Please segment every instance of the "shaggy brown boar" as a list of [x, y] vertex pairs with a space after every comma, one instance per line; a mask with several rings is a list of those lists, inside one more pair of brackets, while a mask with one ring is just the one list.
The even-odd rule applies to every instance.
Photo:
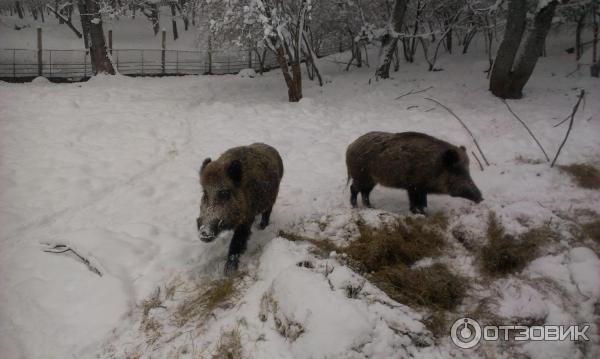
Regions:
[[280, 155], [273, 147], [260, 143], [255, 143], [251, 145], [232, 148], [223, 153], [217, 160], [213, 161], [209, 158], [205, 159], [200, 170], [200, 183], [203, 189], [203, 194], [200, 206], [200, 215], [197, 221], [198, 232], [200, 240], [211, 243], [223, 230], [235, 230], [230, 244], [225, 269], [226, 274], [230, 274], [238, 268], [239, 256], [246, 250], [246, 243], [251, 231], [251, 227], [257, 214], [262, 214], [260, 225], [261, 230], [269, 224], [271, 211], [277, 197], [280, 182], [283, 175], [283, 165]]
[[481, 193], [471, 178], [469, 170], [469, 160], [464, 146], [459, 147], [425, 134], [413, 132], [396, 133], [376, 132], [370, 132], [356, 139], [348, 148], [346, 154], [346, 161], [348, 173], [348, 179], [352, 181], [350, 202], [354, 208], [357, 204], [357, 196], [360, 191], [364, 206], [370, 207], [369, 194], [377, 183], [387, 187], [407, 189], [410, 205], [410, 210], [414, 213], [424, 213], [427, 206], [427, 193], [448, 194], [452, 196], [465, 198], [478, 203], [483, 200]]

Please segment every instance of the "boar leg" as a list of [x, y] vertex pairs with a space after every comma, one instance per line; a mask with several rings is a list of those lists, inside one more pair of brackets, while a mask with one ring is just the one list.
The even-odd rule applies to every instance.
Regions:
[[420, 213], [424, 214], [426, 213], [427, 203], [427, 192], [422, 190], [420, 190], [418, 196], [419, 196], [418, 201], [418, 208], [420, 211]]
[[350, 202], [353, 208], [356, 208], [357, 206], [357, 198], [359, 191], [359, 190], [356, 186], [354, 179], [350, 187], [351, 193]]
[[365, 207], [372, 208], [369, 197], [371, 192], [373, 189], [375, 185], [373, 184], [365, 188], [364, 186], [362, 190], [361, 189], [361, 194], [362, 202]]
[[357, 196], [360, 191], [363, 205], [370, 208], [372, 207], [369, 198], [370, 193], [375, 185], [371, 180], [367, 180], [363, 178], [359, 181], [353, 179], [350, 189], [351, 189], [351, 196], [350, 200], [352, 207], [357, 207]]
[[269, 209], [262, 213], [261, 217], [261, 221], [259, 225], [259, 228], [262, 229], [266, 228], [269, 224], [272, 207], [269, 208]]
[[225, 267], [225, 274], [228, 276], [232, 274], [237, 270], [239, 262], [239, 258], [241, 254], [245, 252], [247, 240], [251, 232], [251, 223], [249, 224], [244, 224], [240, 225], [235, 229], [233, 237], [230, 243], [227, 261]]
[[407, 190], [409, 198], [410, 210], [412, 213], [419, 214], [425, 214], [424, 207], [427, 207], [426, 200], [426, 191], [419, 190], [415, 187], [409, 187], [409, 189]]

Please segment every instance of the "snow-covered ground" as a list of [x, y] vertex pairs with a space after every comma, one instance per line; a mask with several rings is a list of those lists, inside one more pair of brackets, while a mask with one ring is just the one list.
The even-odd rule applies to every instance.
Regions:
[[[324, 88], [305, 81], [304, 100], [288, 104], [285, 86], [278, 70], [251, 79], [233, 76], [158, 78], [97, 77], [84, 84], [53, 84], [40, 79], [28, 84], [0, 83], [0, 358], [172, 358], [208, 357], [215, 352], [221, 333], [235, 329], [240, 335], [244, 355], [249, 358], [326, 358], [471, 357], [512, 357], [520, 353], [533, 357], [597, 357], [600, 353], [598, 333], [600, 286], [599, 242], [574, 240], [568, 230], [568, 217], [599, 208], [600, 192], [578, 188], [567, 175], [543, 162], [517, 160], [543, 158], [537, 146], [501, 102], [487, 91], [487, 59], [458, 55], [441, 58], [442, 72], [427, 72], [424, 64], [405, 64], [385, 82], [372, 79], [373, 67], [345, 72], [329, 58], [320, 62], [328, 80]], [[491, 165], [482, 172], [472, 158], [471, 173], [486, 200], [478, 205], [446, 196], [430, 196], [429, 211], [447, 213], [451, 227], [461, 226], [476, 234], [483, 233], [489, 210], [495, 211], [511, 233], [549, 221], [564, 237], [518, 275], [482, 283], [472, 257], [455, 242], [443, 257], [452, 269], [472, 279], [474, 286], [465, 302], [491, 301], [490, 310], [509, 321], [530, 318], [549, 324], [591, 323], [591, 343], [528, 343], [520, 345], [481, 344], [476, 351], [458, 349], [446, 338], [434, 341], [423, 323], [424, 311], [396, 303], [332, 256], [322, 259], [309, 250], [309, 244], [277, 238], [278, 230], [306, 230], [337, 241], [352, 232], [352, 220], [361, 217], [371, 221], [390, 213], [409, 215], [405, 192], [377, 187], [371, 197], [376, 210], [350, 209], [344, 158], [346, 146], [367, 131], [421, 131], [467, 147], [469, 153], [476, 150], [470, 137], [452, 116], [423, 97], [433, 97], [451, 108], [471, 127]], [[228, 238], [209, 244], [198, 241], [195, 228], [201, 191], [197, 171], [204, 157], [215, 157], [230, 147], [259, 141], [275, 146], [283, 156], [285, 172], [270, 226], [262, 232], [256, 227], [240, 266], [245, 275], [231, 304], [181, 326], [172, 322], [177, 308], [207, 283], [221, 278]], [[600, 83], [584, 74], [566, 75], [575, 67], [572, 58], [557, 50], [541, 60], [522, 100], [508, 102], [535, 133], [548, 152], [555, 153], [567, 126], [552, 127], [569, 113], [581, 88], [588, 94], [558, 163], [600, 163]], [[43, 252], [55, 244], [68, 244], [102, 273], [100, 277], [73, 255]], [[142, 317], [150, 318], [159, 328], [151, 341], [142, 326]], [[344, 289], [350, 285], [363, 288], [358, 298], [348, 298]], [[153, 297], [161, 303], [143, 314], [143, 303]], [[396, 98], [404, 93], [431, 87], [427, 92]]]

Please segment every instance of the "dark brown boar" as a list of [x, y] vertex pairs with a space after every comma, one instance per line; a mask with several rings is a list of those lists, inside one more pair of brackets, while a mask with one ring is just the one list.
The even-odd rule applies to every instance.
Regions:
[[271, 146], [260, 143], [255, 143], [251, 145], [232, 148], [223, 153], [217, 160], [213, 161], [209, 158], [205, 159], [200, 170], [200, 183], [203, 189], [203, 194], [200, 206], [200, 216], [197, 220], [199, 239], [207, 243], [213, 241], [221, 231], [234, 230], [233, 238], [230, 243], [227, 262], [225, 268], [226, 274], [230, 274], [238, 268], [239, 256], [246, 250], [246, 243], [251, 231], [251, 227], [257, 214], [262, 214], [260, 225], [261, 230], [269, 224], [270, 215], [277, 196], [281, 179], [283, 175], [283, 164], [279, 153]]
[[451, 196], [465, 198], [478, 203], [483, 200], [481, 193], [471, 178], [469, 170], [469, 160], [464, 146], [459, 147], [425, 134], [414, 132], [395, 133], [377, 132], [370, 132], [356, 139], [348, 148], [346, 154], [346, 161], [349, 180], [352, 179], [350, 202], [354, 208], [357, 204], [357, 196], [360, 191], [363, 203], [366, 207], [372, 207], [368, 196], [376, 184], [394, 188], [402, 188], [407, 190], [410, 204], [410, 210], [414, 213], [424, 213], [427, 206], [427, 194], [447, 194]]

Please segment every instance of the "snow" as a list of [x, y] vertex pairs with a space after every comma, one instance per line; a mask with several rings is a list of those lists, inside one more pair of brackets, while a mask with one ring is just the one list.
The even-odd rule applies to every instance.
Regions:
[[[344, 72], [344, 66], [322, 59], [324, 74], [332, 80], [322, 88], [306, 80], [303, 101], [291, 105], [280, 72], [272, 71], [251, 81], [234, 76], [192, 76], [173, 78], [133, 78], [103, 75], [81, 84], [52, 84], [40, 78], [29, 84], [0, 83], [0, 351], [2, 358], [108, 358], [139, 354], [144, 358], [211, 356], [222, 332], [238, 327], [245, 355], [252, 358], [344, 358], [433, 357], [511, 356], [501, 344], [490, 344], [480, 351], [461, 351], [446, 339], [434, 342], [423, 323], [428, 312], [393, 301], [357, 273], [345, 266], [337, 254], [324, 259], [314, 254], [307, 243], [291, 242], [278, 237], [279, 230], [295, 231], [343, 245], [357, 236], [356, 219], [375, 225], [409, 214], [405, 192], [377, 187], [370, 198], [376, 209], [350, 209], [344, 156], [346, 145], [367, 131], [421, 131], [476, 151], [471, 139], [453, 117], [422, 97], [433, 97], [452, 108], [472, 130], [491, 163], [482, 173], [473, 159], [470, 173], [486, 199], [479, 205], [447, 196], [430, 196], [429, 211], [447, 213], [452, 227], [461, 225], [474, 233], [474, 242], [482, 242], [488, 212], [495, 211], [512, 234], [548, 222], [565, 233], [580, 210], [598, 210], [600, 192], [578, 188], [563, 172], [544, 163], [536, 164], [515, 159], [519, 156], [537, 161], [542, 158], [538, 148], [502, 104], [487, 91], [487, 58], [457, 55], [440, 58], [441, 72], [426, 72], [426, 63], [405, 64], [387, 81], [372, 81], [374, 67]], [[269, 227], [263, 231], [254, 228], [247, 252], [241, 259], [242, 280], [239, 296], [228, 306], [216, 309], [210, 316], [180, 328], [170, 322], [174, 312], [196, 288], [221, 276], [229, 237], [225, 236], [209, 244], [198, 242], [195, 228], [200, 194], [197, 171], [203, 158], [217, 156], [229, 147], [263, 141], [280, 150], [286, 170]], [[592, 341], [583, 345], [568, 342], [554, 343], [530, 342], [517, 347], [514, 352], [533, 357], [595, 357], [599, 351], [596, 304], [600, 297], [598, 246], [593, 241], [566, 236], [516, 276], [482, 282], [481, 298], [497, 301], [490, 309], [506, 319], [531, 319], [553, 324], [592, 322]], [[600, 164], [600, 102], [600, 83], [584, 75], [565, 76], [575, 63], [561, 51], [562, 44], [539, 63], [522, 99], [509, 104], [531, 128], [550, 154], [555, 152], [567, 127], [551, 127], [569, 113], [581, 88], [589, 94], [558, 163], [581, 162]], [[147, 314], [162, 325], [162, 336], [151, 345], [140, 328], [141, 304], [158, 292], [164, 307], [156, 307]], [[474, 258], [454, 242], [441, 260], [479, 284]], [[102, 277], [94, 273], [74, 255], [43, 252], [54, 244], [67, 244], [100, 270]], [[165, 288], [175, 280], [184, 284], [168, 299]], [[394, 100], [399, 94], [435, 86], [427, 92]], [[348, 298], [347, 287], [361, 288], [356, 296]], [[279, 305], [261, 305], [265, 295]], [[288, 328], [289, 339], [281, 335], [282, 325]], [[416, 266], [430, 265], [433, 260], [425, 259]], [[330, 60], [347, 60], [348, 53]]]
[[250, 68], [246, 69], [242, 69], [238, 74], [239, 77], [242, 78], [253, 78], [257, 76], [257, 74], [254, 69]]

